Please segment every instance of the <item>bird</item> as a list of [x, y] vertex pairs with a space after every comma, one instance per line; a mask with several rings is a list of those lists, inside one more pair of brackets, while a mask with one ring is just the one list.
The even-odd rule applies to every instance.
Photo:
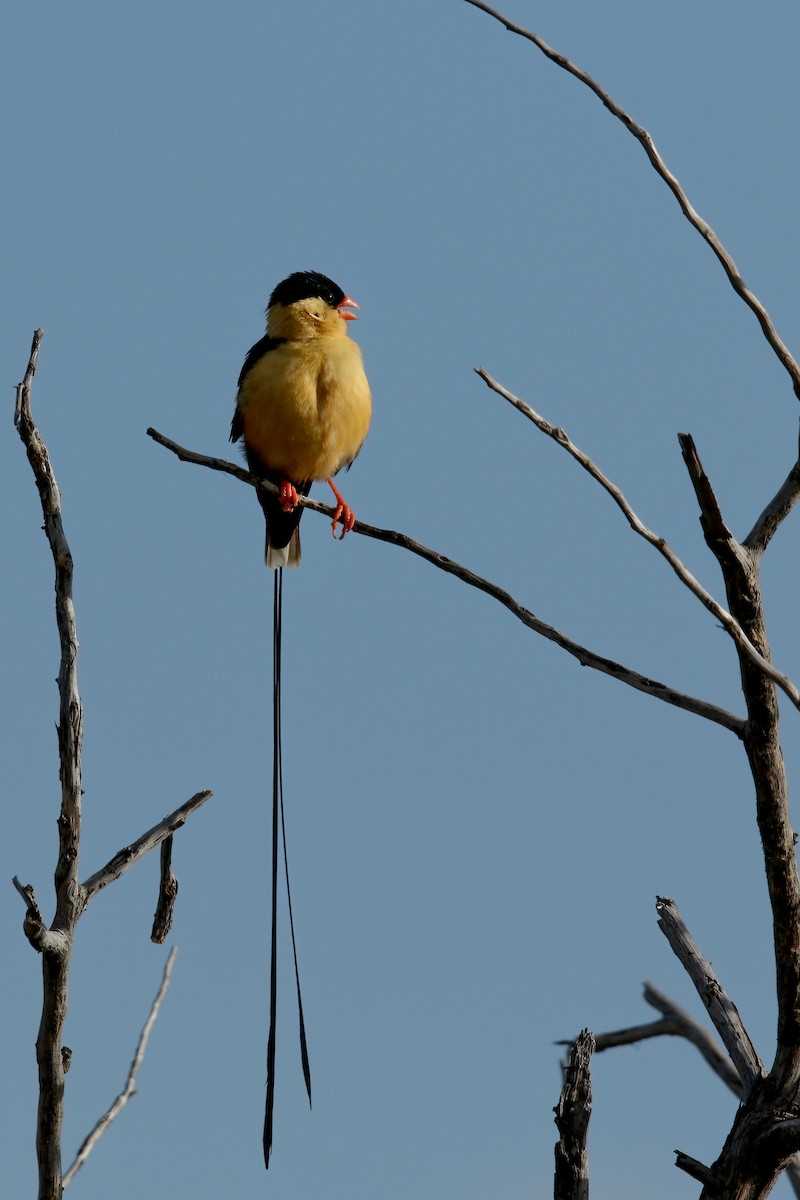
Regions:
[[313, 481], [327, 480], [337, 501], [332, 527], [334, 537], [341, 522], [340, 541], [353, 527], [356, 518], [332, 480], [339, 471], [352, 465], [367, 435], [371, 418], [371, 395], [359, 345], [348, 337], [348, 323], [356, 319], [357, 303], [327, 276], [315, 271], [297, 271], [280, 282], [272, 292], [266, 310], [266, 334], [248, 351], [240, 375], [229, 440], [243, 443], [247, 464], [252, 474], [275, 483], [280, 495], [261, 491], [257, 493], [266, 521], [265, 562], [271, 568], [299, 566], [301, 556], [299, 527], [302, 511], [297, 498], [308, 495]]

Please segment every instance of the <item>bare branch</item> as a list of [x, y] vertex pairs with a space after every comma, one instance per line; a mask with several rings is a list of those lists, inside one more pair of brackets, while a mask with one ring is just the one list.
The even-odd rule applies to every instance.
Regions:
[[212, 792], [207, 789], [196, 794], [131, 844], [122, 848], [102, 868], [87, 879], [81, 887], [85, 905], [101, 890], [119, 877], [146, 854], [181, 827], [192, 813], [211, 797]]
[[62, 932], [49, 930], [40, 912], [32, 885], [22, 885], [18, 878], [14, 875], [12, 882], [26, 904], [26, 913], [23, 923], [23, 931], [31, 946], [39, 953], [51, 953], [62, 955], [66, 953], [68, 946], [68, 940]]
[[[528, 628], [557, 645], [586, 666], [617, 679], [638, 691], [716, 723], [742, 737], [745, 725], [741, 718], [712, 704], [677, 691], [662, 683], [642, 675], [615, 661], [603, 657], [574, 641], [543, 621], [513, 598], [508, 592], [460, 564], [401, 533], [376, 527], [359, 520], [353, 528], [354, 533], [401, 547], [495, 599]], [[146, 431], [154, 440], [177, 455], [178, 459], [228, 474], [260, 490], [276, 493], [278, 489], [268, 481], [260, 479], [232, 463], [187, 450], [151, 428]], [[304, 507], [331, 517], [334, 509], [304, 496], [297, 501]]]
[[41, 328], [34, 331], [28, 363], [22, 380], [16, 390], [16, 402], [14, 416], [14, 425], [20, 432], [23, 442], [27, 445], [26, 437], [20, 429], [21, 425], [26, 424], [32, 426], [32, 422], [30, 414], [30, 399], [33, 380], [38, 362], [39, 352], [44, 333]]
[[73, 599], [73, 561], [62, 523], [60, 493], [47, 450], [31, 415], [31, 392], [43, 331], [36, 330], [24, 378], [16, 389], [15, 423], [32, 468], [41, 503], [46, 534], [54, 562], [56, 618], [60, 644], [58, 733], [61, 803], [58, 821], [59, 851], [55, 874], [56, 910], [51, 928], [46, 928], [31, 888], [14, 881], [26, 904], [25, 933], [32, 945], [42, 954], [43, 1005], [36, 1045], [39, 1085], [36, 1143], [39, 1174], [39, 1200], [60, 1200], [63, 1189], [61, 1151], [64, 1104], [64, 1076], [71, 1054], [61, 1043], [67, 1008], [68, 972], [76, 924], [89, 898], [175, 829], [211, 793], [201, 793], [122, 854], [126, 861], [114, 860], [82, 886], [77, 882], [81, 826], [81, 763], [83, 716], [77, 681], [78, 640]]
[[[680, 1031], [676, 1022], [668, 1017], [634, 1026], [629, 1026], [622, 1029], [595, 1035], [595, 1052], [598, 1053], [621, 1046], [637, 1044], [642, 1041], [664, 1036], [679, 1035]], [[556, 1044], [570, 1044], [560, 1042]]]
[[[54, 562], [56, 617], [60, 644], [58, 737], [61, 792], [61, 806], [58, 821], [59, 851], [55, 874], [56, 914], [48, 935], [33, 943], [42, 953], [43, 979], [43, 1005], [36, 1045], [39, 1086], [36, 1145], [39, 1174], [39, 1200], [60, 1200], [62, 1188], [61, 1169], [61, 1138], [63, 1123], [64, 1081], [63, 1027], [67, 1009], [68, 970], [74, 929], [82, 908], [80, 889], [77, 883], [81, 813], [81, 759], [83, 716], [77, 681], [78, 642], [73, 599], [73, 563], [62, 523], [60, 494], [46, 448], [31, 416], [31, 390], [43, 331], [36, 330], [25, 375], [16, 392], [15, 424], [25, 448], [39, 493], [45, 529]], [[34, 925], [27, 923], [26, 934], [32, 940]]]
[[[730, 1060], [710, 1034], [684, 1010], [651, 983], [645, 982], [644, 987], [644, 999], [664, 1015], [662, 1019], [643, 1025], [595, 1036], [595, 1053], [621, 1045], [632, 1044], [649, 1038], [661, 1036], [680, 1036], [694, 1045], [712, 1069], [740, 1100], [744, 1095], [741, 1080]], [[796, 1197], [800, 1197], [800, 1156], [795, 1156], [786, 1166], [786, 1175]], [[680, 1158], [685, 1159], [680, 1152], [676, 1151]]]
[[723, 268], [732, 288], [756, 316], [765, 338], [790, 377], [795, 394], [800, 399], [800, 367], [780, 337], [764, 305], [745, 283], [733, 259], [709, 224], [696, 212], [678, 180], [668, 168], [656, 147], [651, 134], [606, 93], [593, 78], [563, 55], [555, 51], [536, 34], [514, 23], [481, 0], [466, 0], [466, 2], [486, 13], [504, 25], [506, 29], [530, 41], [552, 62], [573, 76], [591, 90], [603, 104], [641, 144], [656, 172], [673, 193], [685, 217], [711, 248]]
[[[739, 1197], [767, 1195], [781, 1169], [791, 1167], [792, 1186], [800, 1192], [798, 1172], [790, 1157], [797, 1144], [776, 1142], [766, 1154], [761, 1138], [772, 1128], [776, 1111], [794, 1115], [800, 1074], [800, 883], [785, 764], [781, 748], [779, 703], [773, 680], [739, 651], [741, 683], [748, 714], [743, 744], [755, 787], [756, 812], [772, 914], [778, 1017], [776, 1055], [764, 1088], [755, 1088], [748, 1094], [745, 1080], [745, 1098], [721, 1153], [714, 1165], [715, 1180], [703, 1197], [734, 1195], [731, 1188], [735, 1180]], [[770, 656], [762, 595], [758, 575], [759, 555], [738, 544], [728, 531], [691, 437], [681, 435], [681, 445], [700, 508], [703, 534], [723, 573], [729, 607], [751, 641], [766, 659]], [[768, 515], [755, 539], [769, 533], [771, 519]]]
[[[644, 999], [664, 1014], [661, 1019], [643, 1024], [595, 1035], [595, 1053], [659, 1037], [670, 1036], [682, 1037], [694, 1045], [714, 1071], [740, 1099], [743, 1094], [741, 1080], [730, 1060], [722, 1051], [711, 1035], [684, 1010], [649, 983], [644, 983]], [[569, 1041], [557, 1044], [571, 1044]]]
[[715, 1040], [692, 1016], [647, 981], [644, 985], [644, 997], [647, 1002], [664, 1014], [664, 1018], [675, 1026], [675, 1032], [693, 1044], [711, 1068], [736, 1096], [741, 1098], [743, 1092], [741, 1080], [729, 1057], [724, 1054]]
[[[794, 832], [789, 805], [788, 783], [780, 738], [780, 715], [777, 696], [771, 679], [740, 652], [740, 671], [748, 718], [743, 742], [755, 787], [756, 811], [772, 913], [778, 1001], [778, 1049], [771, 1076], [779, 1091], [793, 1097], [800, 1082], [800, 890]], [[765, 659], [770, 657], [757, 560], [732, 538], [719, 513], [715, 498], [691, 437], [681, 435], [680, 442], [701, 510], [701, 523], [706, 542], [719, 563], [724, 577], [729, 607]], [[736, 1146], [740, 1158], [748, 1151]]]
[[73, 1162], [65, 1173], [63, 1179], [63, 1185], [65, 1189], [83, 1165], [99, 1140], [135, 1092], [136, 1076], [143, 1060], [150, 1034], [157, 1018], [162, 1001], [169, 985], [173, 965], [177, 951], [177, 947], [172, 947], [165, 965], [161, 983], [150, 1010], [148, 1017], [142, 1029], [124, 1087], [105, 1114], [101, 1117], [82, 1143]]
[[72, 558], [62, 523], [60, 493], [46, 448], [31, 416], [31, 388], [43, 332], [38, 329], [34, 335], [28, 366], [16, 394], [15, 424], [26, 450], [40, 497], [45, 529], [55, 566], [56, 614], [61, 653], [58, 683], [60, 703], [58, 733], [62, 803], [59, 824], [60, 855], [56, 872], [57, 910], [54, 925], [60, 928], [72, 927], [77, 918], [74, 891], [77, 880], [81, 809], [81, 756], [83, 713], [77, 683], [78, 640], [72, 592], [73, 578]]
[[162, 945], [171, 928], [175, 903], [179, 887], [178, 881], [171, 869], [173, 838], [171, 834], [161, 842], [160, 863], [160, 881], [159, 894], [151, 932], [151, 940], [155, 943]]
[[[728, 1057], [723, 1054], [709, 1033], [671, 1000], [658, 991], [652, 984], [645, 984], [645, 999], [664, 1012], [674, 1012], [676, 1022], [679, 1026], [678, 1033], [694, 1044], [715, 1072], [737, 1097], [741, 1099], [743, 1095], [742, 1083]], [[800, 1156], [795, 1155], [786, 1168], [787, 1179], [796, 1197], [800, 1197]]]
[[44, 924], [38, 905], [36, 901], [34, 889], [32, 885], [22, 885], [16, 874], [12, 879], [13, 885], [22, 897], [25, 904], [28, 915], [39, 924]]
[[735, 1005], [726, 994], [715, 974], [711, 965], [700, 953], [682, 919], [674, 901], [658, 896], [656, 905], [659, 916], [658, 924], [676, 955], [685, 967], [723, 1042], [742, 1082], [744, 1097], [748, 1096], [755, 1084], [766, 1076], [766, 1072], [745, 1029]]
[[682, 453], [696, 496], [700, 508], [703, 527], [707, 539], [711, 539], [726, 548], [726, 553], [737, 560], [740, 566], [746, 566], [747, 557], [724, 520], [719, 504], [709, 479], [702, 465], [692, 435], [685, 433], [679, 433], [678, 438]]
[[704, 1185], [709, 1183], [713, 1178], [711, 1169], [698, 1160], [691, 1157], [679, 1150], [675, 1150], [676, 1158], [676, 1166]]
[[[721, 624], [744, 654], [783, 690], [795, 706], [800, 708], [800, 689], [757, 650], [733, 616], [713, 598], [688, 569], [663, 538], [652, 531], [642, 522], [622, 492], [581, 449], [574, 444], [563, 429], [553, 426], [529, 405], [497, 383], [483, 368], [476, 368], [476, 372], [490, 388], [509, 402], [543, 432], [569, 453], [609, 494], [622, 512], [632, 529], [659, 552], [687, 588]], [[706, 485], [704, 499], [709, 508], [715, 510], [717, 526], [732, 545], [739, 546], [725, 525], [709, 482], [703, 477]], [[688, 435], [680, 434], [682, 448], [685, 440], [691, 441]]]
[[555, 1120], [560, 1136], [555, 1148], [555, 1200], [588, 1200], [589, 1190], [587, 1136], [592, 1104], [590, 1062], [595, 1043], [593, 1034], [585, 1028], [571, 1046], [563, 1086], [555, 1111]]
[[771, 539], [784, 519], [800, 498], [800, 458], [791, 469], [785, 481], [757, 519], [752, 529], [742, 543], [757, 563]]

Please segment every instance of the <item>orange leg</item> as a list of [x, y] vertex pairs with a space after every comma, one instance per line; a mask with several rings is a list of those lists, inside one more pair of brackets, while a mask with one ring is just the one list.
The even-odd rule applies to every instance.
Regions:
[[280, 490], [279, 501], [284, 512], [291, 512], [297, 507], [298, 501], [298, 494], [294, 485], [287, 480], [282, 480]]
[[326, 481], [331, 488], [337, 501], [337, 505], [332, 522], [332, 533], [335, 538], [337, 522], [341, 521], [342, 525], [342, 530], [339, 541], [343, 539], [346, 533], [352, 530], [355, 524], [355, 515], [352, 510], [345, 502], [342, 496], [334, 484], [331, 478]]

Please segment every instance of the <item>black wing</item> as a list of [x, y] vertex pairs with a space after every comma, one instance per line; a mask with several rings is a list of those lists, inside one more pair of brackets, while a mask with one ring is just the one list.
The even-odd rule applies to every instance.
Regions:
[[[237, 390], [240, 389], [245, 378], [252, 369], [265, 355], [279, 346], [285, 339], [274, 338], [266, 335], [250, 348], [246, 357], [237, 382]], [[243, 425], [240, 412], [237, 404], [232, 420], [229, 441], [238, 442], [243, 436]]]

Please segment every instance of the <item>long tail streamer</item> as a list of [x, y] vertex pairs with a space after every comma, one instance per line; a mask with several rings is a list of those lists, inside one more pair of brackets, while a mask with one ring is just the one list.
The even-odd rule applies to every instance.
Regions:
[[303, 1073], [309, 1101], [311, 1105], [311, 1078], [300, 983], [287, 854], [282, 768], [281, 708], [281, 659], [283, 570], [279, 567], [274, 574], [273, 663], [273, 801], [272, 824], [270, 1008], [269, 1033], [267, 1051], [267, 1088], [263, 1143], [265, 1166], [269, 1166], [273, 1135], [277, 1001], [277, 891], [279, 856], [279, 831], [281, 836], [298, 1006], [300, 1047]]

